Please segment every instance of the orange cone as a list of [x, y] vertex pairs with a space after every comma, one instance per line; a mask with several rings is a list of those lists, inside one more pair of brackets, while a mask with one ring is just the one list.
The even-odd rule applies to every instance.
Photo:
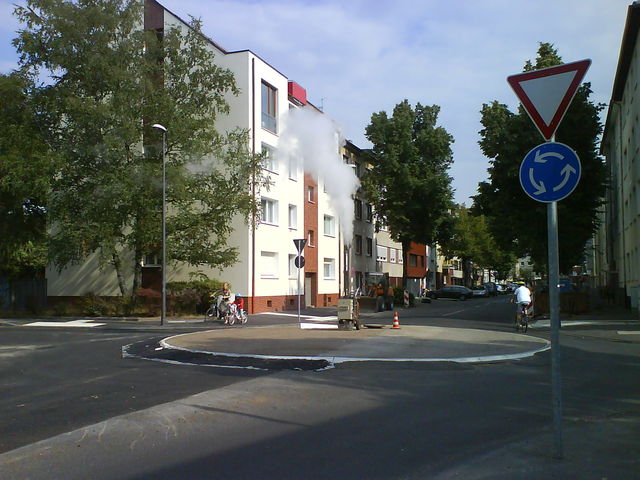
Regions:
[[394, 312], [394, 317], [393, 324], [392, 328], [397, 329], [399, 329], [400, 328], [398, 314], [397, 312]]

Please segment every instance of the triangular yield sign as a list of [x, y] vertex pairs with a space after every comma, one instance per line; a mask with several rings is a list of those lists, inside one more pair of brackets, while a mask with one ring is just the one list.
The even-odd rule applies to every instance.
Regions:
[[293, 241], [297, 249], [299, 254], [301, 254], [302, 250], [303, 250], [305, 245], [307, 241], [306, 239], [294, 239]]
[[558, 127], [591, 63], [590, 59], [579, 61], [534, 71], [509, 76], [507, 80], [535, 125], [546, 140], [550, 140]]

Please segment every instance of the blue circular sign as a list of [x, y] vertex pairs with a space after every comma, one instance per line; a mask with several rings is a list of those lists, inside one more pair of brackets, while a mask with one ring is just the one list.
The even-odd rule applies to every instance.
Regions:
[[554, 142], [548, 142], [537, 146], [528, 152], [521, 164], [519, 175], [521, 185], [526, 194], [534, 200], [548, 203], [561, 200], [571, 194], [578, 184], [581, 174], [581, 165], [577, 153], [565, 144]]

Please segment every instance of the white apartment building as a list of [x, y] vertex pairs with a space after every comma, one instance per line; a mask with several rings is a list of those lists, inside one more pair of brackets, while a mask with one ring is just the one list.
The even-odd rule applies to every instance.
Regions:
[[[321, 187], [323, 180], [304, 172], [302, 158], [286, 158], [278, 153], [282, 132], [284, 115], [291, 109], [306, 109], [321, 114], [306, 98], [306, 91], [250, 50], [228, 51], [209, 39], [209, 44], [219, 65], [233, 72], [240, 95], [227, 97], [230, 108], [229, 116], [219, 116], [217, 130], [224, 131], [239, 127], [249, 131], [253, 153], [268, 152], [264, 167], [273, 182], [269, 190], [258, 193], [262, 205], [261, 220], [256, 228], [250, 228], [242, 219], [234, 218], [234, 231], [228, 243], [238, 248], [240, 261], [232, 267], [221, 270], [183, 265], [168, 264], [166, 282], [188, 280], [189, 274], [197, 270], [212, 278], [230, 282], [233, 290], [248, 298], [248, 312], [253, 313], [297, 308], [298, 271], [294, 264], [297, 252], [293, 239], [307, 239], [303, 254], [306, 262], [300, 274], [303, 306], [335, 306], [341, 289], [344, 242], [339, 226], [339, 218], [331, 207], [329, 195]], [[99, 270], [96, 256], [91, 256], [83, 264], [69, 267], [61, 272], [47, 271], [48, 296], [79, 296], [89, 292], [104, 296], [119, 296], [115, 272], [108, 269]], [[153, 0], [145, 2], [145, 29], [189, 28], [186, 22]], [[334, 154], [341, 160], [337, 142]]]
[[[353, 224], [353, 238], [345, 250], [345, 293], [349, 294], [359, 289], [362, 294], [366, 294], [365, 286], [378, 284], [382, 276], [381, 271], [377, 266], [375, 254], [376, 248], [376, 241], [375, 222], [372, 205], [368, 201], [360, 188], [353, 196], [354, 219]], [[352, 143], [347, 141], [343, 151], [344, 161], [353, 168], [354, 172], [358, 179], [362, 179], [368, 173], [367, 165], [362, 162], [360, 149]]]
[[611, 186], [608, 190], [603, 223], [599, 232], [594, 238], [592, 253], [594, 257], [591, 261], [593, 283], [604, 290], [607, 295], [636, 310], [640, 309], [640, 142], [637, 130], [640, 130], [640, 94], [638, 88], [640, 81], [640, 2], [635, 2], [628, 7], [626, 21], [615, 79], [601, 146], [609, 170]]

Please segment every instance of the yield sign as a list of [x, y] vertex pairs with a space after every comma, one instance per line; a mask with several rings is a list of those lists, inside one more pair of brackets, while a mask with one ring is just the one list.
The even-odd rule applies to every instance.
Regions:
[[590, 59], [579, 61], [534, 71], [509, 76], [507, 80], [532, 120], [546, 141], [551, 139], [565, 114], [585, 74], [591, 63]]

